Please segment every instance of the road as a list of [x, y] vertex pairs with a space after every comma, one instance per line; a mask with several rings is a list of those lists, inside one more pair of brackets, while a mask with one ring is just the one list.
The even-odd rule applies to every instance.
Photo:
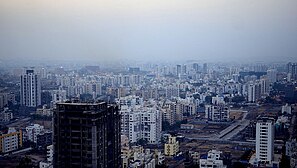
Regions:
[[32, 118], [28, 117], [27, 118], [23, 118], [16, 121], [12, 123], [8, 124], [7, 123], [7, 127], [24, 128], [22, 127], [27, 126], [30, 124], [30, 119]]
[[234, 136], [244, 129], [249, 125], [250, 121], [246, 119], [246, 117], [248, 113], [246, 112], [245, 112], [241, 120], [237, 121], [225, 129], [220, 132], [217, 138], [221, 140], [229, 140]]
[[246, 117], [248, 113], [247, 111], [244, 111], [244, 114], [241, 120], [239, 120], [233, 123], [228, 127], [223, 130], [219, 133], [215, 133], [208, 136], [201, 137], [201, 136], [194, 135], [184, 134], [185, 138], [190, 139], [190, 140], [193, 139], [200, 140], [211, 141], [226, 142], [239, 144], [254, 145], [255, 145], [255, 142], [248, 142], [234, 141], [230, 141], [230, 139], [244, 129], [249, 125], [250, 121], [246, 119]]

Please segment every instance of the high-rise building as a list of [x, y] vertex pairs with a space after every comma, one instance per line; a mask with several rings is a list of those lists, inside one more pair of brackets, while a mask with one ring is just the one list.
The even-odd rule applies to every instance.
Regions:
[[289, 62], [287, 65], [287, 69], [288, 77], [289, 75], [291, 79], [296, 80], [297, 78], [297, 63], [293, 63]]
[[28, 71], [27, 69], [23, 75], [21, 75], [20, 95], [20, 104], [29, 107], [36, 107], [39, 105], [41, 105], [41, 87], [40, 80], [39, 76], [36, 73], [35, 74], [33, 69], [29, 69]]
[[249, 84], [247, 88], [248, 88], [248, 92], [247, 97], [248, 102], [257, 102], [261, 97], [261, 86], [258, 80], [257, 82], [251, 83]]
[[66, 102], [64, 103], [58, 103], [54, 112], [54, 137], [53, 141], [54, 149], [54, 167], [79, 167], [94, 168], [98, 167], [102, 168], [113, 167], [121, 167], [120, 126], [120, 117], [117, 105], [109, 105], [105, 102], [95, 103], [84, 103]]
[[187, 65], [183, 65], [181, 71], [182, 69], [181, 73], [183, 74], [187, 74]]
[[277, 70], [275, 69], [271, 69], [267, 70], [267, 76], [270, 83], [273, 83], [277, 81]]
[[274, 119], [268, 118], [262, 118], [258, 120], [256, 126], [256, 159], [261, 162], [266, 162], [270, 163], [273, 161], [274, 151]]
[[199, 64], [197, 63], [193, 63], [192, 68], [193, 66], [194, 71], [197, 72], [199, 71]]
[[207, 73], [208, 71], [207, 63], [204, 63], [203, 66], [203, 73]]
[[145, 140], [147, 143], [152, 144], [156, 144], [160, 142], [161, 140], [162, 121], [162, 117], [161, 112], [154, 107], [153, 108], [147, 107], [136, 106], [132, 108], [124, 105], [125, 106], [121, 106], [121, 124], [122, 124], [121, 128], [122, 134], [126, 135], [129, 138], [130, 142], [134, 143], [140, 140], [141, 139]]
[[176, 76], [180, 76], [181, 72], [181, 65], [176, 65]]

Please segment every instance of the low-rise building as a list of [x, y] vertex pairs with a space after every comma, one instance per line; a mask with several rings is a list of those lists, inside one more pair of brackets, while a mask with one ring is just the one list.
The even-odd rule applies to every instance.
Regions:
[[41, 161], [39, 164], [39, 168], [53, 168], [53, 163], [52, 165], [53, 159], [53, 145], [49, 145], [48, 147], [47, 145], [47, 160], [45, 161]]
[[287, 114], [291, 114], [292, 113], [292, 109], [291, 105], [285, 104], [287, 105], [282, 106], [282, 114], [287, 113]]
[[175, 139], [177, 138], [173, 136], [169, 136], [168, 141], [164, 146], [164, 154], [167, 156], [175, 156], [179, 151], [179, 142]]
[[205, 105], [205, 118], [210, 121], [220, 122], [223, 121], [228, 121], [229, 119], [230, 112], [229, 107], [223, 104], [218, 104], [220, 105]]
[[44, 130], [44, 126], [42, 126], [38, 124], [34, 124], [26, 127], [27, 139], [28, 140], [32, 142], [37, 143], [37, 136], [43, 132]]
[[9, 128], [7, 132], [8, 133], [1, 133], [0, 131], [0, 152], [2, 153], [6, 153], [17, 150], [19, 148], [22, 146], [22, 131], [16, 131], [16, 129], [14, 128]]
[[8, 108], [3, 108], [5, 109], [1, 112], [0, 113], [0, 122], [8, 122], [13, 119], [13, 113], [11, 111], [10, 112]]
[[46, 106], [43, 106], [43, 108], [37, 108], [36, 113], [37, 115], [46, 116], [52, 116], [53, 114], [53, 110], [51, 109], [46, 108]]
[[215, 168], [213, 167], [220, 168], [226, 168], [227, 166], [223, 164], [222, 155], [221, 157], [222, 152], [220, 151], [214, 150], [210, 150], [207, 155], [202, 156], [200, 160], [199, 159], [200, 165], [199, 163], [200, 167], [201, 168]]

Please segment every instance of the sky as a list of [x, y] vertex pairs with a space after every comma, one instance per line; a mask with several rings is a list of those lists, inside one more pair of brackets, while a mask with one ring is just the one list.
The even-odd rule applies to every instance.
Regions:
[[225, 61], [237, 61], [241, 62], [252, 61], [297, 61], [297, 0], [292, 0], [0, 0], [0, 61], [13, 60], [21, 61], [26, 60], [45, 61], [49, 60], [60, 61], [92, 61], [96, 62], [113, 61], [148, 61], [157, 62], [195, 60], [208, 62]]

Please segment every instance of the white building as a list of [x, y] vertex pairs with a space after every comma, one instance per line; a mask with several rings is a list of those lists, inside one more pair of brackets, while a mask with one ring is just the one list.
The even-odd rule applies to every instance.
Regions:
[[39, 168], [51, 168], [53, 167], [52, 162], [53, 164], [53, 145], [49, 145], [48, 147], [47, 145], [47, 160], [45, 161], [41, 161], [39, 164]]
[[248, 85], [248, 91], [247, 98], [248, 102], [256, 102], [261, 96], [261, 84], [257, 82], [253, 83], [252, 83]]
[[273, 83], [277, 81], [277, 70], [275, 69], [271, 69], [267, 70], [267, 76], [270, 83]]
[[130, 142], [134, 143], [141, 139], [145, 140], [146, 141], [151, 144], [155, 144], [160, 142], [161, 138], [162, 122], [162, 117], [161, 112], [154, 107], [150, 108], [148, 107], [134, 106], [136, 107], [121, 106], [121, 121], [122, 119], [121, 126], [121, 130], [124, 135], [128, 136]]
[[199, 162], [200, 162], [200, 168], [226, 168], [227, 166], [223, 164], [223, 161], [221, 157], [222, 152], [220, 151], [214, 150], [210, 150], [208, 153], [206, 158], [201, 158]]
[[27, 136], [28, 140], [32, 142], [37, 143], [37, 135], [41, 134], [44, 130], [44, 126], [42, 126], [38, 124], [34, 124], [34, 125], [27, 126], [26, 128]]
[[138, 96], [131, 95], [129, 96], [121, 97], [117, 99], [116, 100], [117, 104], [121, 106], [124, 105], [133, 107], [137, 105], [143, 105], [143, 98], [142, 98]]
[[258, 161], [262, 161], [271, 163], [274, 159], [273, 157], [274, 155], [274, 120], [269, 118], [262, 118], [257, 121], [256, 128], [256, 158]]
[[92, 82], [94, 83], [88, 83], [85, 85], [86, 93], [90, 94], [93, 96], [94, 100], [97, 96], [102, 95], [102, 88], [100, 83], [96, 83]]
[[64, 102], [68, 99], [66, 97], [67, 93], [66, 90], [58, 89], [60, 90], [52, 90], [51, 92], [52, 98], [51, 107], [55, 107], [55, 104], [59, 102]]
[[155, 168], [156, 164], [156, 159], [154, 157], [154, 153], [151, 152], [150, 149], [146, 149], [144, 150], [142, 146], [132, 146], [131, 155], [129, 166], [129, 168], [137, 168], [141, 167], [146, 168]]
[[269, 95], [270, 87], [269, 81], [267, 77], [266, 76], [262, 76], [260, 79], [260, 83], [261, 89], [260, 88], [261, 92], [261, 95]]
[[41, 88], [40, 79], [38, 75], [34, 73], [34, 71], [33, 69], [29, 69], [28, 71], [27, 69], [23, 75], [21, 75], [20, 94], [20, 101], [21, 105], [27, 106], [30, 107], [36, 107], [39, 105], [41, 105]]
[[286, 112], [287, 114], [291, 114], [292, 113], [292, 109], [291, 105], [285, 104], [287, 105], [282, 106], [282, 114]]
[[212, 104], [214, 105], [225, 104], [224, 97], [215, 96], [217, 97], [212, 97]]
[[223, 104], [219, 104], [221, 105], [205, 105], [205, 118], [210, 121], [214, 121], [219, 122], [224, 121], [228, 121], [229, 119], [230, 112], [229, 107]]

